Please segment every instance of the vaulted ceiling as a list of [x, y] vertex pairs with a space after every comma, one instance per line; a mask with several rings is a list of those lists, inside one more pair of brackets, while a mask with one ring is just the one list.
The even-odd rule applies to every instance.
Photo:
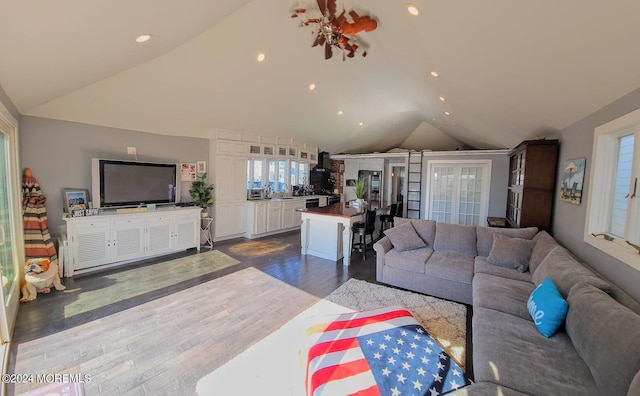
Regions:
[[[513, 147], [523, 139], [549, 135], [566, 127], [640, 86], [640, 54], [637, 43], [640, 36], [640, 3], [636, 0], [555, 0], [524, 1], [502, 0], [413, 0], [423, 13], [416, 17], [407, 12], [405, 2], [382, 0], [338, 0], [338, 7], [376, 17], [378, 29], [358, 36], [369, 45], [368, 56], [344, 60], [338, 53], [326, 61], [321, 47], [312, 48], [312, 27], [300, 28], [298, 20], [289, 17], [295, 7], [317, 7], [315, 0], [186, 0], [103, 0], [87, 1], [9, 0], [0, 5], [0, 84], [21, 114], [163, 134], [208, 137], [217, 127], [271, 136], [292, 137], [333, 153], [385, 151], [395, 147], [433, 149]], [[134, 37], [142, 33], [152, 33], [152, 39], [144, 44], [134, 43]], [[267, 55], [261, 64], [255, 58], [260, 51]], [[314, 91], [307, 89], [312, 81], [318, 86]]]

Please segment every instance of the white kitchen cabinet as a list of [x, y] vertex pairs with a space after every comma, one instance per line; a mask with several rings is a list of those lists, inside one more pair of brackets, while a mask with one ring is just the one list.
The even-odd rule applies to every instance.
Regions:
[[216, 157], [216, 172], [214, 193], [215, 197], [215, 202], [221, 202], [241, 201], [246, 200], [246, 174], [247, 162], [246, 158], [223, 156]]
[[246, 157], [249, 152], [249, 143], [245, 142], [237, 141], [217, 139], [217, 153], [224, 155], [237, 155]]
[[241, 236], [246, 231], [247, 207], [247, 201], [241, 201], [243, 202], [221, 203], [215, 205], [215, 235], [214, 240], [227, 239], [231, 237]]
[[277, 231], [282, 228], [282, 202], [269, 202], [267, 208], [267, 232]]
[[282, 212], [282, 229], [284, 230], [300, 226], [301, 222], [301, 217], [300, 212], [296, 209], [305, 207], [305, 199], [300, 199], [283, 203]]
[[247, 211], [247, 237], [251, 238], [253, 236], [262, 234], [267, 232], [267, 201], [250, 201], [247, 205], [248, 210]]
[[112, 213], [88, 217], [66, 218], [69, 261], [71, 268], [69, 274], [81, 273], [123, 264], [141, 259], [179, 251], [194, 247], [199, 249], [199, 238], [200, 208], [182, 208], [178, 209], [168, 209], [155, 212], [120, 214]]
[[324, 196], [320, 196], [322, 197], [319, 197], [319, 207], [323, 207], [327, 206], [328, 202], [328, 197]]

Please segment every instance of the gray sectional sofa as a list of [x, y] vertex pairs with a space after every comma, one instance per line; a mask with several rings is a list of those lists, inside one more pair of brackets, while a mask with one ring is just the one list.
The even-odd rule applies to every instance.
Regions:
[[[472, 331], [474, 384], [454, 393], [460, 395], [640, 395], [640, 303], [581, 263], [547, 233], [534, 228], [510, 229], [462, 226], [423, 220], [396, 218], [394, 227], [374, 245], [377, 256], [377, 280], [383, 283], [467, 304], [473, 305]], [[547, 338], [537, 330], [527, 306], [530, 295], [542, 281], [550, 277], [569, 306], [564, 323], [555, 334]]]

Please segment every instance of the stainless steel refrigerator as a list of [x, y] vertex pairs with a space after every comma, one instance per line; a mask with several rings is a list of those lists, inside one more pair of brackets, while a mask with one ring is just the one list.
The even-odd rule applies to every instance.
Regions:
[[384, 195], [383, 186], [383, 171], [361, 170], [358, 173], [358, 179], [364, 179], [366, 186], [366, 192], [364, 198], [368, 203], [368, 209], [384, 208], [383, 199]]

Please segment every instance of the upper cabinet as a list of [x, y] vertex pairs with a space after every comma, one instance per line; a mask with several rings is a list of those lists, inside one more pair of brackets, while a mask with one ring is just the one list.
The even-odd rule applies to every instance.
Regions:
[[551, 228], [553, 198], [557, 172], [557, 161], [559, 145], [558, 140], [532, 140], [522, 142], [510, 152], [510, 166], [507, 205], [507, 219], [510, 225], [515, 228], [534, 227], [550, 232]]

